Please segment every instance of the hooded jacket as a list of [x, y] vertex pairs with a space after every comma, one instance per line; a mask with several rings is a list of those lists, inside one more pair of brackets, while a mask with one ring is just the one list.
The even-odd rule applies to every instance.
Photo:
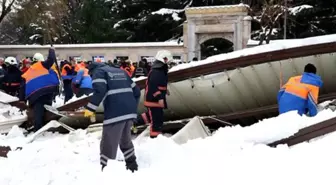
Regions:
[[296, 110], [300, 115], [308, 113], [309, 116], [314, 116], [318, 113], [317, 104], [318, 102], [319, 88], [322, 87], [323, 83], [321, 79], [318, 75], [311, 73], [303, 73], [303, 76], [297, 76], [290, 78], [286, 84], [281, 88], [278, 94], [279, 113], [282, 114], [287, 112]]
[[94, 91], [86, 108], [91, 111], [95, 112], [98, 107], [103, 100], [104, 108], [104, 120], [103, 124], [106, 125], [114, 124], [137, 118], [137, 110], [140, 94], [140, 90], [137, 86], [128, 75], [128, 74], [119, 68], [111, 67], [102, 63], [94, 62], [89, 65], [89, 71], [92, 77], [92, 85]]

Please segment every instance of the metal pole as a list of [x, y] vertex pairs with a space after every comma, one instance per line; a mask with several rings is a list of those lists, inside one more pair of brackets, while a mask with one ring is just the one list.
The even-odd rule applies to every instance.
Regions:
[[286, 39], [287, 29], [287, 8], [288, 10], [287, 5], [287, 0], [285, 0], [285, 10], [284, 25], [284, 39]]

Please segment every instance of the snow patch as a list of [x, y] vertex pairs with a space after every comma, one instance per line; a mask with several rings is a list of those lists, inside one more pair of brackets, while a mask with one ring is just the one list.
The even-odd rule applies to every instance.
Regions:
[[8, 103], [20, 100], [18, 98], [5, 93], [1, 91], [0, 92], [0, 98], [1, 102], [6, 103]]
[[184, 11], [184, 9], [181, 10], [177, 9], [173, 9], [161, 8], [160, 10], [153, 12], [152, 11], [152, 15], [158, 14], [161, 15], [171, 14], [173, 19], [176, 21], [178, 21], [182, 19], [182, 18], [179, 17], [178, 14], [179, 13]]
[[300, 5], [302, 6], [298, 6], [287, 9], [289, 10], [291, 15], [295, 15], [294, 16], [302, 11], [302, 10], [309, 9], [313, 8], [313, 6], [309, 5]]
[[[332, 134], [317, 141], [291, 147], [281, 145], [275, 148], [268, 147], [265, 143], [271, 142], [278, 138], [288, 137], [297, 131], [301, 127], [317, 123], [329, 117], [335, 117], [336, 113], [329, 111], [323, 111], [313, 118], [302, 117], [292, 111], [280, 116], [262, 121], [249, 127], [243, 128], [238, 126], [219, 129], [213, 136], [202, 139], [193, 140], [181, 145], [177, 145], [169, 138], [161, 136], [155, 139], [149, 139], [139, 143], [135, 143], [135, 150], [140, 170], [134, 174], [125, 170], [125, 163], [117, 160], [109, 161], [106, 169], [101, 173], [99, 161], [99, 149], [100, 141], [94, 136], [88, 135], [82, 140], [69, 142], [68, 135], [46, 133], [30, 144], [25, 145], [21, 151], [10, 151], [7, 158], [0, 160], [0, 175], [0, 184], [12, 185], [18, 184], [93, 184], [98, 182], [102, 184], [110, 184], [112, 180], [116, 182], [124, 182], [124, 184], [157, 184], [157, 181], [147, 181], [154, 176], [159, 179], [166, 178], [168, 173], [171, 179], [178, 179], [179, 184], [222, 184], [226, 182], [230, 184], [269, 184], [269, 179], [277, 179], [276, 184], [289, 184], [295, 181], [306, 184], [314, 184], [329, 176], [331, 181], [333, 176], [325, 175], [324, 171], [332, 173], [326, 166], [332, 166], [336, 165], [333, 159], [336, 154], [336, 148], [334, 144], [336, 138], [336, 134]], [[307, 160], [312, 158], [327, 159], [328, 163], [317, 160], [309, 160], [309, 166], [319, 170], [320, 176], [311, 168], [306, 168]], [[21, 136], [9, 139], [1, 136], [0, 139], [5, 143], [19, 141]], [[165, 181], [161, 184], [172, 184], [174, 181]], [[122, 159], [120, 150], [117, 159]], [[279, 178], [278, 174], [281, 174], [287, 178]], [[240, 178], [243, 173], [245, 178]], [[297, 171], [305, 176], [299, 175]], [[266, 176], [267, 178], [260, 178]]]
[[80, 97], [73, 96], [72, 98], [65, 103], [64, 102], [64, 95], [62, 95], [56, 96], [54, 101], [52, 105], [52, 106], [57, 108], [66, 105], [64, 104], [69, 104], [73, 102], [77, 101], [81, 99], [83, 99], [92, 95], [92, 92], [91, 94], [87, 96], [88, 95], [84, 95]]

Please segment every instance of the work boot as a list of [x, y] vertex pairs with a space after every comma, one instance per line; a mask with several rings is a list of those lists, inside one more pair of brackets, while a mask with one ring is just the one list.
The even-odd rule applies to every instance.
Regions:
[[135, 173], [133, 172], [138, 170], [138, 165], [136, 161], [132, 161], [134, 162], [126, 162], [126, 169], [132, 171], [130, 172]]
[[125, 160], [126, 164], [126, 169], [131, 171], [133, 172], [138, 170], [138, 165], [136, 161], [136, 156], [134, 155]]

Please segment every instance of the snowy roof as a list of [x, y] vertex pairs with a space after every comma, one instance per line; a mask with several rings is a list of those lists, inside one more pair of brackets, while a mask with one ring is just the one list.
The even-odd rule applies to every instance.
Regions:
[[211, 6], [207, 6], [195, 7], [191, 7], [186, 9], [186, 12], [190, 13], [191, 12], [202, 10], [220, 9], [226, 10], [231, 9], [240, 10], [244, 10], [248, 8], [249, 8], [249, 6], [245, 4], [241, 3], [240, 4], [232, 5], [227, 5]]
[[[203, 65], [210, 63], [222, 61], [240, 57], [245, 56], [251, 55], [259, 53], [268, 52], [285, 49], [305, 46], [312, 45], [327, 43], [331, 43], [336, 42], [336, 34], [330, 34], [332, 35], [327, 35], [307, 38], [301, 39], [297, 39], [283, 40], [273, 41], [272, 43], [258, 46], [244, 49], [235, 51], [230, 53], [221, 54], [213, 56], [201, 61], [188, 63], [189, 64], [183, 64], [175, 66], [168, 72], [171, 72], [176, 71], [184, 69], [198, 66]], [[250, 43], [252, 42], [251, 40]]]
[[[127, 43], [106, 43], [86, 44], [66, 44], [54, 45], [54, 47], [59, 48], [107, 48], [112, 47], [116, 48], [121, 47], [166, 47], [183, 46], [183, 43], [178, 43], [174, 41], [170, 41], [172, 42], [147, 42]], [[0, 45], [0, 49], [7, 49], [14, 48], [12, 49], [29, 48], [48, 48], [51, 46], [49, 45]]]

